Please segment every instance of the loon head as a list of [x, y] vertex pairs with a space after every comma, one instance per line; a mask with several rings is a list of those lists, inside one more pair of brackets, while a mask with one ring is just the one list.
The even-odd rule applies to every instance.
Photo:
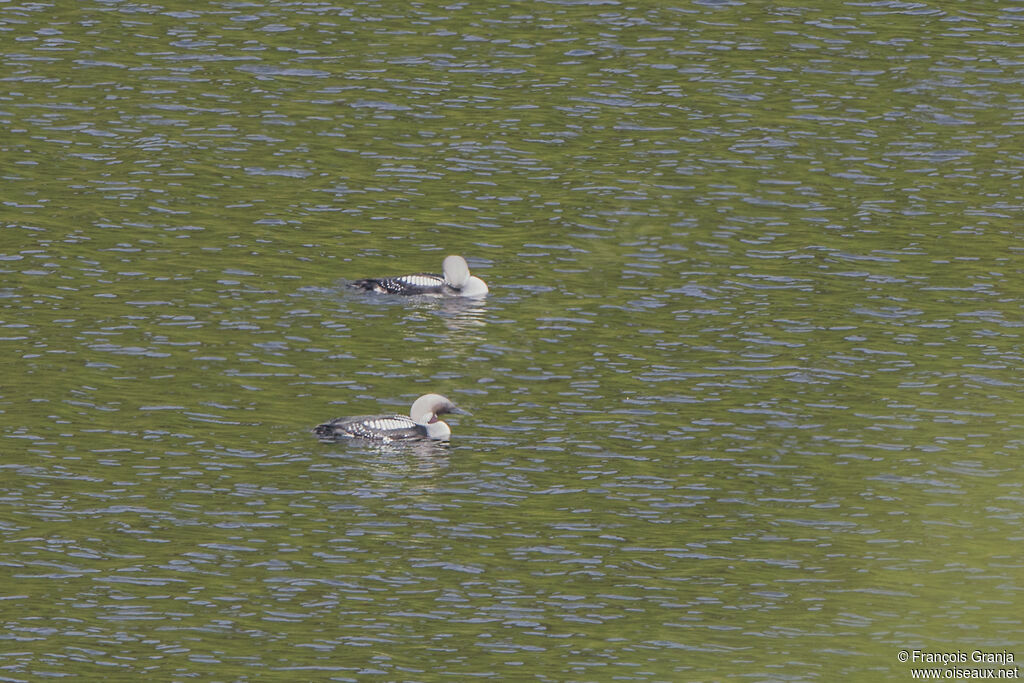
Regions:
[[443, 273], [446, 284], [455, 289], [459, 290], [463, 296], [482, 296], [488, 293], [488, 288], [482, 279], [471, 275], [466, 259], [458, 255], [448, 255], [443, 262]]
[[411, 407], [410, 414], [411, 419], [418, 424], [427, 425], [439, 422], [437, 416], [444, 413], [465, 414], [470, 413], [460, 408], [444, 396], [437, 394], [427, 394], [418, 398]]
[[410, 416], [414, 422], [425, 427], [428, 437], [435, 439], [447, 439], [451, 434], [450, 427], [443, 421], [439, 420], [437, 416], [445, 413], [468, 414], [468, 412], [458, 407], [447, 398], [437, 394], [426, 394], [417, 399], [413, 404], [410, 411]]

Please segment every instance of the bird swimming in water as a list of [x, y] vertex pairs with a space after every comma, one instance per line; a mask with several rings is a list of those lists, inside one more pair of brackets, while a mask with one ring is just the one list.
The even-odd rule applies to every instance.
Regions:
[[438, 415], [447, 413], [470, 414], [440, 394], [425, 394], [417, 399], [412, 405], [409, 417], [395, 414], [338, 418], [316, 426], [313, 431], [321, 440], [339, 440], [349, 438], [361, 438], [384, 442], [424, 439], [447, 440], [451, 434], [450, 425], [438, 419]]
[[362, 290], [389, 294], [479, 297], [485, 296], [490, 291], [482, 279], [471, 275], [467, 262], [462, 256], [450, 255], [443, 260], [443, 275], [421, 273], [391, 277], [358, 279], [351, 285]]

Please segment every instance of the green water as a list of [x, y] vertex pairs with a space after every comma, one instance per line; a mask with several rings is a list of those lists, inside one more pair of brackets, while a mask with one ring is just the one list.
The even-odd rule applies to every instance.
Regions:
[[[2, 680], [325, 680], [758, 681], [911, 680], [899, 650], [1008, 652], [1024, 660], [1021, 444], [1021, 199], [1019, 13], [1003, 3], [908, 4], [616, 3], [401, 4], [83, 2], [1, 6], [0, 347], [6, 360], [0, 385], [0, 615]], [[416, 396], [435, 390], [473, 412], [451, 418], [452, 442], [398, 447], [318, 443], [308, 430], [335, 416], [406, 411]], [[345, 283], [357, 277], [437, 270], [446, 253], [462, 253], [492, 290], [485, 302], [399, 300], [356, 294]]]

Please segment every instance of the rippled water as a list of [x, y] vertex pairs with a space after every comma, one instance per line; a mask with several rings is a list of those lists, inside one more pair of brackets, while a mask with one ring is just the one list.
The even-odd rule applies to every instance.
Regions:
[[[473, 4], [87, 3], [0, 5], [3, 237], [0, 247], [0, 343], [6, 359], [0, 390], [0, 558], [3, 680], [187, 680], [908, 680], [899, 649], [1024, 652], [1022, 541], [1021, 274], [1020, 11], [994, 1], [946, 7], [890, 2], [779, 6], [710, 2], [661, 7], [610, 2]], [[426, 391], [443, 392], [473, 414], [453, 417], [450, 444], [320, 444], [309, 429], [336, 415], [401, 412]], [[485, 301], [396, 299], [353, 292], [346, 283], [358, 277], [438, 270], [446, 253], [462, 253], [492, 290]]]

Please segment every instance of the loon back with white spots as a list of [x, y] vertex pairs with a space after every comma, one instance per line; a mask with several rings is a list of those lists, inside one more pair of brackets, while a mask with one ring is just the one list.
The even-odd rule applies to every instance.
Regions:
[[414, 295], [423, 294], [444, 295], [446, 285], [443, 277], [435, 274], [420, 273], [416, 274], [392, 277], [360, 279], [354, 282], [353, 286], [364, 290], [387, 294]]
[[438, 414], [451, 413], [468, 414], [448, 399], [438, 394], [426, 394], [417, 399], [411, 407], [409, 417], [398, 415], [376, 415], [339, 418], [315, 427], [313, 433], [324, 440], [338, 440], [348, 438], [361, 438], [387, 442], [398, 440], [433, 439], [448, 439], [451, 433], [450, 427], [444, 422], [438, 419]]
[[424, 273], [390, 277], [360, 279], [353, 282], [352, 286], [367, 291], [390, 294], [481, 297], [487, 294], [489, 290], [483, 280], [470, 274], [468, 265], [463, 257], [456, 255], [450, 255], [443, 261], [443, 275]]

